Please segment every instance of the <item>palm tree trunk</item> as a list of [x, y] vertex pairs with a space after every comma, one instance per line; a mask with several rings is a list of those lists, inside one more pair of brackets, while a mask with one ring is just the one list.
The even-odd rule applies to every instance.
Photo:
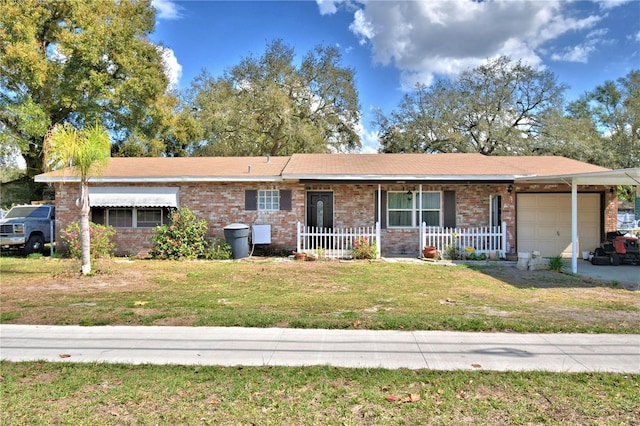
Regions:
[[82, 272], [84, 275], [91, 273], [90, 241], [90, 233], [89, 218], [90, 208], [89, 203], [88, 184], [86, 181], [82, 181], [81, 186], [81, 210], [80, 225], [81, 237], [82, 259]]

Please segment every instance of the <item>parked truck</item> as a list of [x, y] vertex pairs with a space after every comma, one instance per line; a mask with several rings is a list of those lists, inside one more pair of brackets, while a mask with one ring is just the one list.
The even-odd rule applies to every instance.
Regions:
[[9, 249], [18, 249], [22, 250], [24, 254], [39, 253], [43, 252], [45, 244], [52, 243], [55, 233], [55, 206], [47, 204], [39, 205], [20, 205], [12, 207], [0, 221], [0, 246], [2, 250]]

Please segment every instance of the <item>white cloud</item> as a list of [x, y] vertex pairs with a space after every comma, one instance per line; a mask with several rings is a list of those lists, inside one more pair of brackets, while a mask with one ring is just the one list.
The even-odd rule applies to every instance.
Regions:
[[578, 45], [565, 47], [561, 52], [556, 52], [551, 55], [551, 59], [555, 61], [563, 61], [572, 62], [587, 63], [590, 55], [597, 51], [599, 45], [610, 43], [614, 41], [605, 39], [604, 36], [608, 33], [608, 29], [596, 29], [587, 34], [584, 42]]
[[620, 6], [635, 0], [599, 0], [597, 3], [599, 4], [601, 9], [606, 10], [612, 9], [619, 6]]
[[171, 0], [152, 0], [152, 6], [156, 9], [157, 13], [157, 18], [159, 19], [174, 20], [182, 18], [181, 12], [180, 12], [182, 8], [176, 4]]
[[590, 53], [591, 53], [596, 49], [592, 46], [584, 45], [578, 45], [573, 47], [565, 49], [562, 53], [554, 53], [551, 57], [552, 60], [557, 61], [563, 61], [574, 62], [587, 63], [588, 58]]
[[316, 0], [321, 15], [328, 15], [335, 14], [337, 11], [337, 3], [340, 3], [340, 0], [334, 1], [336, 0]]
[[162, 60], [164, 67], [165, 74], [169, 80], [169, 86], [173, 89], [177, 89], [180, 79], [182, 75], [182, 65], [180, 65], [172, 49], [162, 46], [158, 46], [159, 52], [160, 50], [162, 56]]
[[366, 130], [363, 125], [361, 121], [359, 121], [355, 129], [360, 136], [362, 146], [359, 153], [369, 154], [370, 153], [377, 153], [379, 148], [379, 132], [375, 130]]
[[361, 134], [362, 147], [360, 152], [364, 154], [377, 153], [379, 148], [379, 143], [378, 139], [379, 135], [377, 131], [368, 131]]
[[350, 24], [349, 28], [352, 32], [360, 37], [360, 45], [366, 44], [368, 39], [373, 39], [375, 35], [373, 24], [369, 22], [367, 22], [363, 10], [357, 10], [354, 15], [354, 21]]
[[[385, 65], [392, 64], [400, 70], [403, 88], [410, 88], [417, 82], [430, 84], [436, 75], [455, 76], [462, 71], [479, 65], [499, 56], [506, 55], [535, 67], [542, 67], [541, 53], [548, 45], [566, 33], [590, 30], [602, 17], [592, 15], [578, 18], [567, 13], [565, 7], [571, 4], [560, 0], [538, 1], [523, 1], [500, 0], [480, 2], [469, 0], [450, 0], [446, 1], [405, 1], [397, 2], [375, 1], [363, 1], [360, 9], [356, 11], [350, 29], [362, 42], [371, 44], [374, 61]], [[585, 59], [595, 46], [582, 46], [582, 57], [575, 51], [574, 58]]]

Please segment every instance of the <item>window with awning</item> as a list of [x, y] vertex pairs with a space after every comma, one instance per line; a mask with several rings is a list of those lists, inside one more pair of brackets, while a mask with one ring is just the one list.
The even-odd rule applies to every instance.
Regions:
[[148, 188], [142, 187], [129, 188], [119, 187], [89, 187], [89, 203], [91, 207], [101, 207], [105, 208], [114, 207], [178, 207], [178, 187], [152, 187]]

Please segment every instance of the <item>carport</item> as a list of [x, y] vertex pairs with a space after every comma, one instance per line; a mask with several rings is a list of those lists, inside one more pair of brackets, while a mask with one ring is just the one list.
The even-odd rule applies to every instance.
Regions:
[[578, 186], [583, 185], [597, 185], [610, 186], [627, 185], [636, 186], [636, 196], [640, 196], [640, 168], [629, 168], [627, 169], [621, 169], [597, 172], [544, 176], [527, 176], [517, 177], [514, 181], [525, 183], [565, 183], [571, 187], [571, 201], [572, 245], [571, 264], [573, 273], [577, 273], [578, 248]]

